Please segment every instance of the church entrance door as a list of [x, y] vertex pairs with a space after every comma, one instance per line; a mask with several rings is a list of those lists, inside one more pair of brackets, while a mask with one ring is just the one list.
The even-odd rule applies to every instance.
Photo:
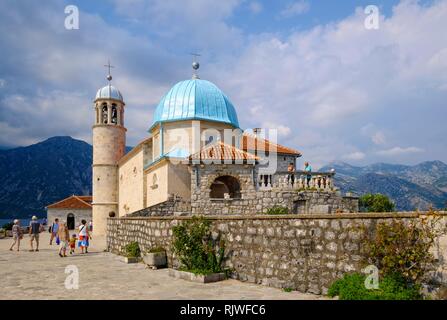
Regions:
[[67, 226], [69, 230], [74, 230], [75, 228], [75, 217], [73, 213], [69, 213], [67, 216]]

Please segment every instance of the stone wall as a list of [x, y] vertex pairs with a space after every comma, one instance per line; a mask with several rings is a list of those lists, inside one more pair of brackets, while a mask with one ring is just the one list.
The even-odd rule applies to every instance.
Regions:
[[[234, 270], [232, 277], [244, 281], [281, 288], [292, 288], [300, 291], [318, 294], [325, 293], [332, 282], [347, 272], [361, 269], [363, 260], [361, 252], [360, 234], [353, 227], [361, 225], [373, 229], [376, 224], [394, 218], [407, 220], [419, 218], [417, 213], [394, 213], [392, 214], [358, 214], [279, 216], [210, 216], [214, 237], [220, 236], [226, 241], [226, 265]], [[171, 251], [172, 227], [190, 217], [157, 217], [141, 218], [116, 218], [108, 220], [108, 231], [107, 242], [108, 250], [115, 253], [122, 253], [124, 246], [132, 241], [138, 241], [143, 251], [156, 246], [162, 246], [167, 249], [169, 266], [177, 266], [177, 262]], [[446, 271], [445, 255], [447, 250], [447, 240], [442, 238], [435, 253], [443, 264]], [[445, 272], [437, 274], [440, 281], [446, 282]]]
[[127, 215], [127, 217], [139, 217], [162, 216], [173, 216], [190, 215], [191, 209], [191, 204], [189, 200], [185, 200], [180, 197], [173, 195], [169, 195], [168, 200], [163, 202], [141, 210], [132, 213]]
[[[257, 169], [250, 165], [208, 165], [203, 167], [197, 166], [193, 167], [191, 171], [191, 205], [193, 214], [203, 214], [208, 215], [212, 214], [221, 215], [232, 214], [253, 215], [266, 213], [268, 209], [277, 206], [287, 207], [290, 213], [298, 214], [329, 213], [343, 212], [347, 213], [358, 212], [358, 198], [354, 197], [342, 197], [340, 193], [333, 191], [295, 191], [290, 189], [274, 188], [270, 190], [259, 190], [256, 186]], [[240, 199], [214, 199], [210, 198], [210, 189], [211, 185], [217, 177], [226, 175], [233, 176], [239, 180], [241, 188], [241, 195]]]
[[74, 215], [75, 219], [75, 227], [79, 226], [80, 225], [82, 220], [91, 221], [92, 221], [92, 209], [64, 209], [50, 208], [48, 209], [47, 210], [47, 217], [48, 225], [51, 225], [55, 218], [58, 218], [60, 222], [61, 221], [67, 223], [67, 220], [68, 214], [72, 213]]

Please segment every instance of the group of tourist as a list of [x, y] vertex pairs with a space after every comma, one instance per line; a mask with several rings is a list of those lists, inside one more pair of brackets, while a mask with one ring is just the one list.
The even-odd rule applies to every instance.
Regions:
[[[288, 178], [288, 183], [291, 183], [293, 187], [295, 180], [295, 167], [294, 163], [290, 163], [288, 167], [288, 175], [287, 180]], [[311, 172], [312, 172], [312, 168], [309, 162], [305, 162], [304, 165], [304, 170], [306, 173], [306, 184], [308, 188], [310, 185], [310, 181], [312, 177]]]
[[[81, 254], [88, 253], [89, 241], [91, 239], [92, 223], [87, 224], [87, 220], [82, 220], [78, 230], [78, 236], [75, 232], [70, 236], [68, 227], [65, 222], [60, 221], [57, 217], [49, 228], [50, 236], [50, 240], [49, 244], [52, 245], [54, 240], [59, 247], [59, 251], [58, 253], [60, 257], [66, 257], [68, 247], [70, 254], [75, 254], [76, 242], [81, 250]], [[44, 231], [44, 227], [38, 220], [36, 216], [33, 216], [29, 226], [30, 244], [30, 252], [39, 251], [39, 234]], [[20, 251], [20, 242], [23, 238], [23, 232], [20, 224], [20, 220], [16, 219], [15, 220], [12, 228], [13, 242], [9, 250], [12, 251], [16, 245], [17, 251]], [[35, 251], [33, 246], [34, 240], [36, 243], [36, 247]]]

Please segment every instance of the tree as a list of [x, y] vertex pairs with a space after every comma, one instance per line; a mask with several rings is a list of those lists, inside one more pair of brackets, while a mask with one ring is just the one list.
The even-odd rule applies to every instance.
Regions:
[[394, 211], [395, 207], [394, 203], [385, 195], [381, 194], [366, 194], [360, 197], [359, 202], [360, 211], [365, 212], [390, 212]]

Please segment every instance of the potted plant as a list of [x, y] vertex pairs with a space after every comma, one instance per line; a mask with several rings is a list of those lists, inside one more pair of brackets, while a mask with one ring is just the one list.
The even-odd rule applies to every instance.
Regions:
[[167, 262], [166, 250], [164, 248], [160, 247], [154, 247], [147, 251], [143, 258], [144, 263], [148, 265], [150, 267], [154, 269], [157, 269], [166, 266]]
[[141, 251], [138, 242], [134, 241], [125, 246], [125, 251], [126, 255], [124, 258], [124, 262], [129, 263], [136, 263], [140, 261], [141, 253]]

